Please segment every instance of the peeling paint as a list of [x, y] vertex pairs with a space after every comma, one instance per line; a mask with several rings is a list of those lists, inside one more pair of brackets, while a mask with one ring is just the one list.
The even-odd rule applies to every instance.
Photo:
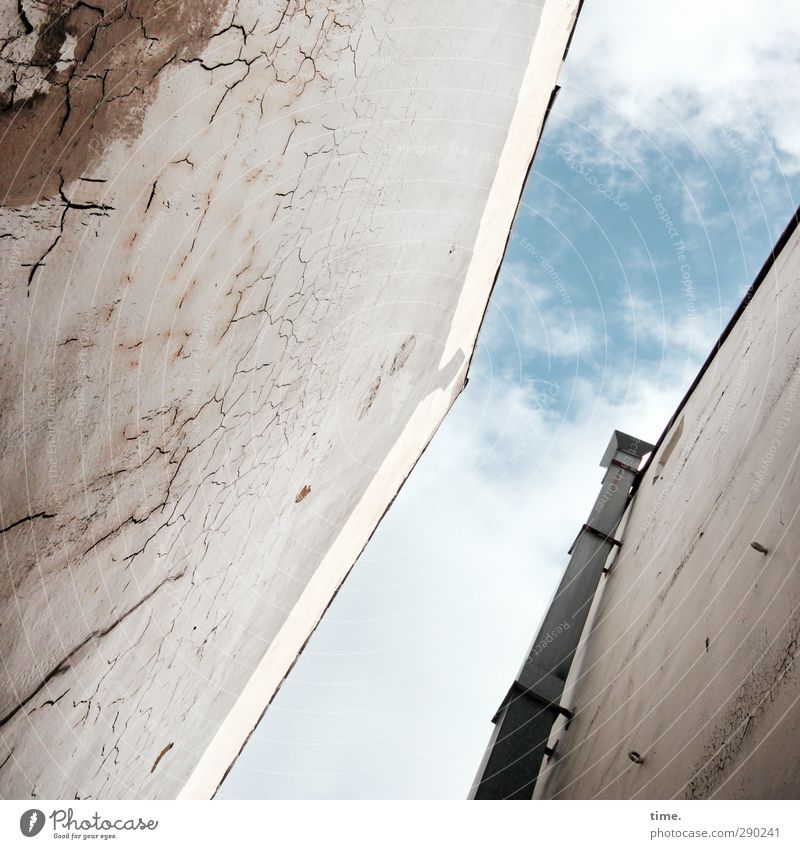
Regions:
[[[0, 335], [4, 368], [0, 391], [6, 450], [0, 453], [2, 566], [0, 576], [0, 797], [172, 798], [182, 792], [264, 663], [270, 686], [253, 701], [263, 710], [332, 596], [464, 383], [467, 364], [574, 14], [575, 2], [520, 3], [510, 7], [456, 0], [427, 4], [250, 0], [153, 3], [5, 3], [0, 6], [9, 39], [0, 42], [3, 129], [9, 151], [2, 164], [0, 230], [10, 241], [8, 302]], [[207, 796], [253, 725], [250, 709], [201, 781]], [[359, 414], [378, 374], [382, 381], [363, 420]], [[499, 48], [504, 56], [503, 74], [487, 56]], [[441, 154], [455, 140], [466, 155]], [[166, 739], [174, 746], [159, 764]]]
[[112, 143], [132, 141], [141, 133], [145, 115], [157, 95], [161, 74], [176, 63], [197, 60], [215, 36], [228, 0], [183, 0], [155, 8], [149, 0], [98, 1], [90, 3], [61, 0], [39, 5], [19, 3], [16, 16], [12, 4], [6, 0], [3, 11], [4, 35], [0, 49], [0, 134], [3, 138], [4, 155], [0, 164], [0, 196], [8, 206], [26, 205], [56, 195], [59, 186], [84, 176]]

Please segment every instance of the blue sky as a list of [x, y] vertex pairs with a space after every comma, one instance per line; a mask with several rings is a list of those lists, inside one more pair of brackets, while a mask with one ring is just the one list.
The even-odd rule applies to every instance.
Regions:
[[220, 791], [219, 798], [464, 798], [491, 731], [490, 719], [517, 671], [560, 576], [568, 548], [596, 495], [600, 479], [599, 460], [615, 426], [654, 442], [800, 199], [800, 9], [788, 1], [643, 4], [614, 0], [588, 0], [561, 80], [562, 90], [543, 137], [481, 337], [467, 388], [362, 556]]

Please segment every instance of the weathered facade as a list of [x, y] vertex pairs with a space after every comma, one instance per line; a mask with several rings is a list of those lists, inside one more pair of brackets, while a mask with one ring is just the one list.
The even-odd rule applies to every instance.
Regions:
[[796, 665], [800, 627], [800, 356], [800, 234], [795, 217], [649, 458], [619, 534], [622, 544], [596, 597], [562, 703], [575, 712], [571, 719], [557, 718], [549, 745], [555, 748], [536, 785], [536, 798], [797, 798], [800, 794], [800, 767], [795, 746], [800, 730], [800, 678]]
[[0, 196], [2, 389], [0, 638], [0, 795], [6, 797], [162, 797], [211, 795], [385, 510], [461, 388], [489, 293], [577, 13], [578, 0], [387, 2], [272, 0], [3, 2], [0, 53]]

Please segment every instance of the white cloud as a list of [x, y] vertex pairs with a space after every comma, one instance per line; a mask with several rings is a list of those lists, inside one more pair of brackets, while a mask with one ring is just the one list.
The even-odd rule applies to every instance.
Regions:
[[[515, 344], [520, 366], [534, 353], [549, 355], [565, 372], [574, 358], [597, 355], [606, 343], [603, 316], [584, 313], [564, 300], [556, 278], [534, 257], [524, 265], [507, 263], [481, 343], [484, 349], [469, 385], [388, 514], [227, 781], [223, 794], [252, 797], [463, 797], [490, 732], [490, 717], [521, 662], [566, 562], [566, 552], [597, 495], [602, 473], [597, 464], [615, 427], [654, 442], [727, 318], [709, 308], [693, 316], [634, 296], [630, 325], [610, 341], [618, 357], [593, 383], [582, 377], [553, 405], [547, 382], [519, 383], [512, 378]], [[721, 207], [698, 202], [713, 189], [715, 164], [726, 158], [767, 185], [760, 168], [774, 175], [776, 155], [787, 170], [800, 170], [800, 86], [795, 85], [800, 44], [800, 4], [781, 0], [765, 3], [673, 0], [670, 4], [593, 0], [585, 5], [564, 80], [571, 96], [560, 98], [561, 138], [601, 139], [585, 154], [606, 162], [610, 185], [633, 191], [639, 184], [620, 168], [618, 153], [642, 169], [676, 166], [674, 181], [685, 185], [683, 218], [708, 226]], [[635, 242], [625, 248], [625, 270], [633, 277], [656, 263], [674, 263], [671, 247], [653, 258], [638, 254]], [[709, 156], [711, 172], [689, 171], [686, 154]], [[635, 333], [638, 355], [625, 332]], [[590, 129], [581, 135], [571, 121]]]
[[[584, 6], [565, 74], [565, 83], [584, 92], [582, 103], [573, 97], [574, 110], [571, 119], [588, 124], [627, 157], [655, 146], [694, 145], [707, 157], [726, 153], [751, 166], [776, 155], [786, 173], [800, 172], [800, 86], [795, 84], [800, 53], [800, 6], [793, 0], [724, 2], [720, 0], [672, 0], [668, 3], [645, 3], [628, 0], [596, 0]], [[598, 98], [607, 105], [597, 117]], [[609, 122], [609, 112], [618, 114], [619, 122]]]
[[585, 359], [596, 351], [603, 339], [597, 330], [597, 318], [571, 304], [565, 304], [560, 293], [545, 271], [536, 262], [524, 263], [518, 261], [505, 263], [492, 299], [493, 319], [483, 331], [482, 342], [488, 350], [505, 351], [511, 346], [516, 346], [522, 359], [527, 360], [531, 353], [540, 353], [553, 360], [568, 360]]
[[463, 798], [491, 731], [490, 719], [517, 670], [567, 560], [567, 551], [598, 494], [602, 473], [598, 462], [615, 427], [654, 441], [681, 395], [683, 383], [656, 388], [648, 381], [634, 380], [625, 394], [613, 400], [598, 396], [596, 386], [582, 380], [572, 398], [569, 418], [542, 408], [535, 393], [502, 377], [482, 380], [474, 377], [386, 518], [225, 785], [224, 796], [275, 797], [350, 797]]
[[699, 366], [708, 354], [728, 319], [727, 314], [723, 319], [718, 310], [700, 307], [696, 300], [685, 299], [683, 309], [679, 312], [669, 309], [669, 305], [630, 294], [628, 298], [628, 310], [631, 320], [627, 326], [629, 333], [635, 337], [637, 344], [644, 342], [654, 343], [660, 347], [662, 366], [685, 363], [687, 359]]

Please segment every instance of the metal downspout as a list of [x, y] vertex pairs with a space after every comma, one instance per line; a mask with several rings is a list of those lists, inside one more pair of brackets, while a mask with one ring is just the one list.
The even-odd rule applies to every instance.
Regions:
[[652, 444], [615, 430], [600, 465], [607, 469], [600, 492], [587, 522], [581, 529], [570, 551], [571, 557], [554, 598], [518, 675], [493, 720], [495, 728], [468, 798], [477, 799], [531, 799], [543, 758], [548, 754], [547, 743], [555, 718], [560, 714], [571, 716], [571, 712], [560, 704], [565, 682], [608, 556], [615, 545], [621, 545], [614, 535], [626, 509], [641, 458], [653, 450]]

